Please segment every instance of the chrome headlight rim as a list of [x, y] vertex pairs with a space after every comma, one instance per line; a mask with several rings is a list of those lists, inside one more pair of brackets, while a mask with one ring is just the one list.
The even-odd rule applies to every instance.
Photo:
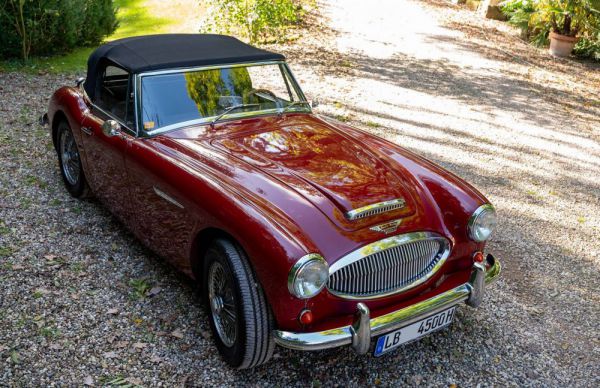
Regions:
[[494, 228], [487, 237], [483, 239], [477, 237], [474, 229], [477, 224], [477, 221], [485, 214], [491, 212], [493, 213], [494, 217], [496, 217], [496, 212], [494, 206], [488, 203], [478, 207], [475, 211], [471, 216], [468, 223], [468, 236], [474, 241], [479, 242], [483, 242], [488, 240], [494, 231]]
[[[319, 294], [325, 287], [327, 283], [329, 275], [329, 268], [328, 264], [325, 260], [320, 254], [314, 253], [310, 253], [300, 258], [292, 267], [289, 272], [288, 277], [288, 290], [290, 294], [300, 299], [309, 299]], [[314, 261], [318, 261], [325, 265], [327, 276], [327, 280], [319, 287], [317, 291], [309, 295], [302, 295], [297, 292], [296, 287], [296, 282], [300, 273], [302, 269], [307, 267], [307, 266]]]

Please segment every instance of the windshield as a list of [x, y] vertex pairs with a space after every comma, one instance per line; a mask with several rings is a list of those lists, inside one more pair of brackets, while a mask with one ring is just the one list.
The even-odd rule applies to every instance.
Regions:
[[307, 111], [311, 110], [299, 88], [283, 63], [224, 67], [202, 70], [141, 76], [141, 116], [143, 127], [147, 132], [153, 132], [159, 129], [168, 129], [197, 123], [212, 122], [226, 117], [251, 116], [286, 111]]

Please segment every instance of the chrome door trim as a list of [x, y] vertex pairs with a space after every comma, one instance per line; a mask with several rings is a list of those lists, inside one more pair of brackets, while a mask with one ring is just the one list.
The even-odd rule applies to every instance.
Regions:
[[180, 208], [180, 209], [184, 209], [184, 206], [176, 200], [161, 190], [154, 186], [153, 185], [153, 189], [156, 194], [168, 202]]

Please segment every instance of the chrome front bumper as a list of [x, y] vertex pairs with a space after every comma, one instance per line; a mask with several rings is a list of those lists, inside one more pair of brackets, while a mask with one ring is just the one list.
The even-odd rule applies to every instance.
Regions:
[[351, 345], [357, 353], [362, 354], [368, 352], [372, 338], [408, 325], [458, 304], [464, 302], [473, 307], [479, 306], [483, 299], [486, 285], [494, 281], [500, 273], [501, 265], [492, 255], [488, 254], [486, 260], [486, 265], [475, 263], [469, 282], [426, 300], [393, 312], [371, 319], [368, 307], [363, 303], [358, 303], [353, 324], [320, 332], [300, 333], [274, 330], [273, 333], [276, 343], [287, 348], [302, 350], [319, 350], [347, 345]]

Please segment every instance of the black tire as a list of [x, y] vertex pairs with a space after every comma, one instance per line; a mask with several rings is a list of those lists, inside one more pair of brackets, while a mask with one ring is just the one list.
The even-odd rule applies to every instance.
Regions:
[[[215, 240], [205, 254], [204, 265], [203, 294], [209, 314], [209, 319], [214, 341], [223, 359], [232, 367], [239, 369], [251, 368], [267, 362], [272, 356], [275, 344], [271, 334], [273, 327], [273, 319], [263, 291], [242, 249], [237, 244], [222, 238]], [[232, 292], [234, 307], [231, 309], [236, 311], [235, 327], [236, 333], [234, 340], [229, 339], [230, 344], [220, 335], [215, 316], [219, 316], [213, 308], [209, 287], [211, 267], [214, 267], [213, 271], [224, 269], [228, 281], [233, 285]]]
[[[62, 120], [57, 124], [56, 148], [62, 179], [67, 190], [73, 197], [81, 199], [87, 198], [91, 196], [91, 191], [87, 182], [81, 161], [81, 159], [77, 145], [74, 139], [73, 133], [67, 121]], [[69, 142], [73, 141], [71, 153], [73, 158], [71, 161], [72, 165], [69, 167], [65, 164], [65, 157], [63, 157], [64, 147], [64, 142]], [[69, 168], [73, 168], [78, 170], [76, 176]]]

